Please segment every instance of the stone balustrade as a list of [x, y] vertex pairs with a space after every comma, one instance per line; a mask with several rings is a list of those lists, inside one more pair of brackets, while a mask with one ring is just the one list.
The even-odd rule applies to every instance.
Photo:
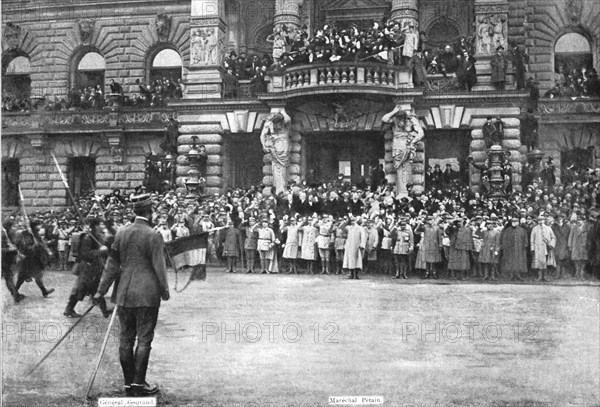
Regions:
[[364, 90], [365, 87], [378, 88], [391, 91], [404, 88], [408, 89], [413, 88], [412, 79], [408, 68], [404, 67], [370, 63], [337, 62], [328, 64], [314, 64], [289, 67], [282, 71], [273, 72], [268, 93], [279, 93], [300, 90], [322, 89], [330, 87]]

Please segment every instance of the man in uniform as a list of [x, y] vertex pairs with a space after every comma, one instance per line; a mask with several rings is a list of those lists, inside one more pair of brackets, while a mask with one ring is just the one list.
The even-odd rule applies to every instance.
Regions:
[[351, 224], [347, 229], [347, 237], [344, 248], [343, 268], [350, 270], [349, 279], [359, 279], [359, 270], [361, 270], [363, 266], [363, 260], [367, 237], [364, 228], [358, 224], [358, 218], [353, 216], [351, 218]]
[[2, 277], [5, 278], [7, 288], [14, 299], [15, 303], [17, 303], [23, 299], [25, 295], [18, 293], [14, 283], [14, 273], [13, 268], [16, 262], [18, 251], [12, 240], [14, 223], [10, 219], [3, 223], [2, 239], [1, 237], [2, 248], [1, 267]]
[[[120, 326], [120, 335], [119, 356], [123, 373], [126, 393], [131, 396], [145, 396], [158, 392], [158, 387], [149, 385], [146, 381], [146, 374], [154, 332], [156, 326], [161, 299], [166, 301], [170, 297], [167, 278], [164, 251], [164, 242], [161, 236], [152, 229], [149, 221], [152, 217], [152, 204], [149, 193], [131, 198], [136, 216], [132, 224], [119, 230], [116, 235], [97, 292], [94, 296], [94, 303], [98, 304], [113, 282], [117, 281], [113, 293], [112, 301], [117, 303]], [[137, 347], [134, 354], [134, 344], [137, 338]]]

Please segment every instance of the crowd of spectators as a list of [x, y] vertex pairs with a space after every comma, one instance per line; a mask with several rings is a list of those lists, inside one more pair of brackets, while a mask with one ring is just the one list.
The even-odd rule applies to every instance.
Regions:
[[[419, 195], [410, 190], [409, 197], [398, 198], [383, 180], [379, 185], [351, 185], [341, 176], [336, 182], [319, 184], [290, 184], [287, 191], [276, 195], [266, 192], [262, 186], [245, 189], [236, 189], [188, 201], [185, 189], [171, 190], [162, 194], [151, 192], [155, 213], [152, 222], [167, 241], [187, 234], [197, 222], [203, 221], [210, 229], [222, 227], [209, 235], [208, 260], [221, 265], [227, 256], [240, 261], [256, 248], [248, 245], [257, 226], [273, 230], [272, 244], [285, 270], [298, 272], [297, 263], [309, 272], [316, 271], [317, 260], [329, 252], [319, 271], [341, 273], [345, 234], [349, 226], [358, 224], [365, 228], [366, 240], [360, 244], [364, 251], [364, 271], [398, 276], [398, 254], [409, 256], [408, 268], [400, 268], [402, 277], [408, 272], [420, 277], [425, 268], [418, 260], [425, 225], [437, 225], [441, 238], [439, 245], [441, 260], [433, 269], [427, 269], [425, 276], [453, 277], [455, 270], [479, 272], [481, 243], [486, 230], [497, 230], [501, 235], [516, 219], [519, 227], [525, 230], [527, 239], [522, 248], [531, 263], [532, 230], [539, 221], [553, 227], [566, 225], [577, 232], [579, 248], [577, 260], [583, 262], [587, 275], [597, 279], [600, 262], [600, 168], [575, 174], [573, 182], [555, 185], [533, 183], [521, 192], [512, 192], [506, 199], [489, 199], [465, 187], [430, 189]], [[32, 213], [29, 218], [44, 224], [40, 234], [52, 251], [55, 268], [66, 269], [71, 259], [69, 251], [73, 234], [84, 229], [81, 219], [73, 209]], [[106, 196], [89, 195], [80, 199], [77, 206], [80, 213], [89, 218], [99, 217], [105, 220], [110, 232], [133, 222], [134, 214], [128, 204], [130, 196], [115, 190]], [[452, 254], [459, 240], [464, 246], [464, 232], [467, 236], [467, 266], [454, 270]], [[396, 253], [397, 233], [410, 230], [412, 241], [406, 253]], [[513, 276], [513, 271], [502, 269], [502, 251], [509, 249], [494, 245], [496, 256], [494, 261], [502, 279]], [[574, 274], [567, 255], [556, 252], [566, 271], [561, 277], [583, 278], [579, 271]], [[26, 225], [19, 213], [5, 214], [3, 220], [22, 228]], [[567, 234], [548, 246], [548, 250], [558, 250], [559, 244], [574, 250]], [[228, 231], [241, 236], [241, 246], [231, 250]], [[291, 256], [287, 248], [294, 238], [299, 253]], [[245, 262], [245, 269], [252, 271], [255, 265]], [[301, 229], [300, 237], [287, 234], [297, 232], [296, 225]], [[143, 192], [141, 185], [131, 195]], [[230, 272], [236, 262], [230, 262]], [[538, 268], [530, 263], [529, 268]]]
[[600, 82], [596, 69], [576, 68], [569, 72], [564, 66], [560, 66], [554, 78], [555, 82], [552, 88], [545, 92], [544, 97], [548, 98], [563, 97], [600, 97]]
[[29, 111], [31, 107], [30, 99], [26, 97], [20, 97], [10, 93], [3, 91], [2, 96], [2, 110], [9, 112], [22, 112]]
[[225, 98], [238, 96], [239, 86], [239, 81], [249, 81], [251, 94], [253, 96], [261, 92], [266, 92], [267, 89], [266, 78], [267, 71], [273, 66], [273, 59], [268, 53], [261, 56], [255, 54], [249, 55], [244, 50], [237, 55], [236, 51], [231, 51], [225, 59], [224, 64], [226, 71], [223, 80], [223, 95]]
[[[37, 108], [38, 110], [51, 111], [85, 110], [90, 109], [101, 109], [114, 106], [117, 102], [123, 106], [156, 107], [165, 105], [168, 99], [181, 99], [185, 88], [181, 79], [176, 80], [164, 76], [153, 81], [147, 86], [144, 81], [136, 80], [137, 91], [130, 95], [124, 94], [122, 85], [112, 79], [107, 86], [108, 91], [104, 92], [101, 85], [78, 87], [73, 87], [66, 96], [60, 98], [56, 96], [47, 97]], [[32, 108], [30, 98], [19, 98], [3, 93], [2, 104], [3, 111], [28, 111]], [[110, 95], [119, 95], [116, 101]]]

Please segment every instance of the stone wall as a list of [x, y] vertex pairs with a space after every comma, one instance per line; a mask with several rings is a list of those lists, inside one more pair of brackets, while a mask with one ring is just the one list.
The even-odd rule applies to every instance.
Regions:
[[542, 122], [539, 127], [540, 141], [539, 149], [541, 150], [545, 157], [552, 157], [557, 170], [556, 176], [559, 183], [560, 181], [560, 170], [562, 166], [561, 158], [561, 153], [577, 149], [581, 149], [586, 150], [592, 148], [596, 167], [600, 167], [600, 122], [592, 123], [546, 123]]
[[529, 0], [525, 1], [518, 0], [511, 5], [511, 13], [509, 23], [510, 37], [518, 42], [524, 41], [530, 55], [529, 70], [528, 75], [534, 76], [540, 83], [540, 88], [543, 90], [551, 88], [553, 84], [554, 62], [554, 45], [562, 34], [570, 32], [578, 32], [591, 39], [594, 56], [594, 62], [596, 69], [600, 69], [600, 64], [598, 58], [600, 54], [600, 25], [598, 21], [600, 11], [596, 0], [580, 0], [581, 9], [568, 7], [569, 3], [577, 4], [578, 2], [543, 0]]
[[[162, 46], [173, 47], [180, 53], [185, 66], [189, 65], [189, 4], [166, 4], [161, 1], [145, 2], [144, 7], [131, 12], [131, 5], [125, 2], [111, 4], [110, 16], [94, 7], [66, 6], [62, 8], [49, 8], [47, 15], [38, 19], [30, 17], [28, 9], [24, 8], [18, 13], [3, 8], [3, 19], [20, 27], [21, 31], [17, 39], [8, 41], [5, 36], [2, 45], [3, 54], [12, 49], [20, 49], [30, 57], [32, 90], [50, 95], [65, 96], [72, 81], [72, 68], [86, 51], [98, 51], [106, 61], [105, 80], [106, 85], [112, 79], [122, 84], [125, 93], [137, 92], [136, 79], [145, 79], [147, 58]], [[159, 39], [155, 22], [156, 16], [161, 13], [171, 16], [170, 29], [166, 37]], [[88, 40], [83, 39], [79, 27], [79, 22], [84, 19], [91, 20], [93, 28], [91, 36]], [[5, 24], [2, 29], [6, 34], [7, 28]]]

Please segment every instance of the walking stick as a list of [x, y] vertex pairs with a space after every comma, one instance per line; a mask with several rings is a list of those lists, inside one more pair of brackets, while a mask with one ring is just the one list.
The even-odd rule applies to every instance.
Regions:
[[89, 398], [90, 391], [100, 366], [101, 361], [107, 345], [110, 334], [111, 329], [115, 319], [116, 313], [117, 315], [118, 305], [115, 305], [103, 342], [100, 352], [97, 359], [95, 368], [93, 372], [89, 379], [86, 391], [86, 399]]
[[68, 330], [63, 336], [41, 360], [26, 374], [26, 377], [32, 374], [49, 356], [58, 346], [69, 334], [82, 320], [92, 309], [95, 305], [91, 305], [82, 315]]

